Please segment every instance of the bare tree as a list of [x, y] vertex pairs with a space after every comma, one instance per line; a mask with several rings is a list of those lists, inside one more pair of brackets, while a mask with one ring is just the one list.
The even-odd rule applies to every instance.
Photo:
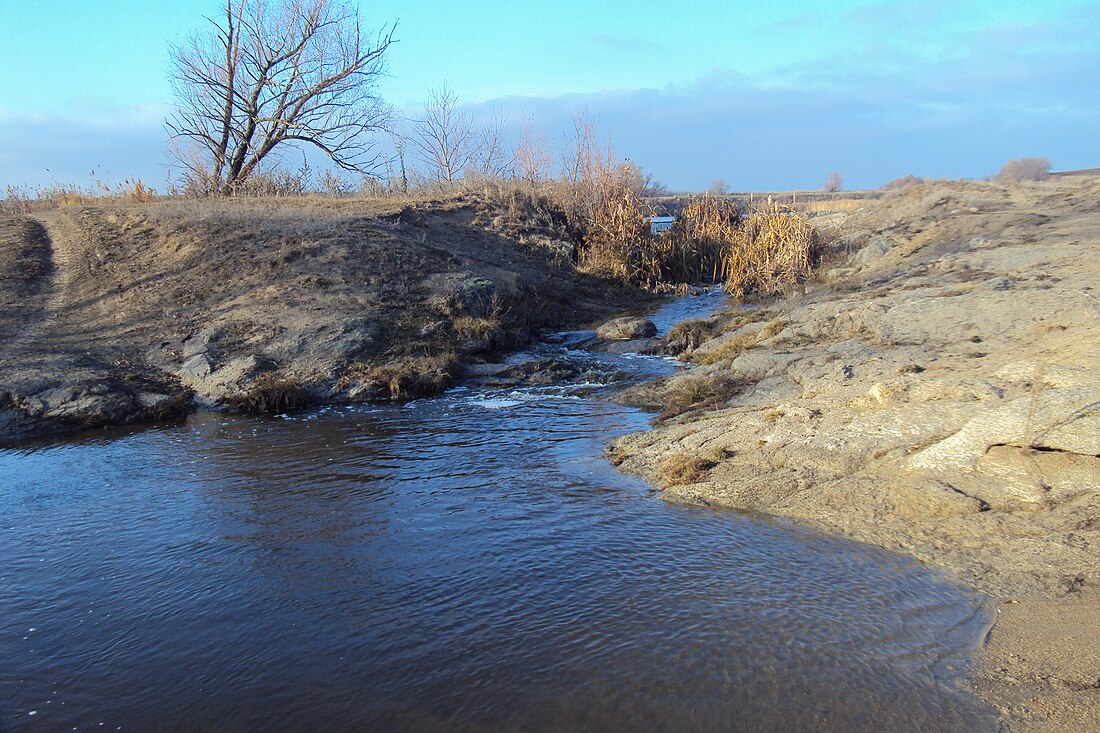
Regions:
[[[392, 134], [395, 149], [399, 166], [400, 180], [400, 189], [403, 194], [407, 194], [409, 189], [409, 181], [405, 155], [407, 139], [396, 130]], [[387, 177], [392, 187], [394, 177], [391, 171]], [[392, 165], [388, 162], [388, 166]]]
[[223, 18], [209, 20], [213, 28], [193, 34], [186, 43], [171, 48], [171, 81], [180, 105], [166, 122], [181, 161], [194, 180], [205, 181], [210, 191], [232, 195], [277, 150], [286, 143], [313, 146], [326, 154], [339, 169], [363, 173], [371, 171], [379, 161], [371, 134], [383, 129], [390, 116], [389, 106], [376, 94], [376, 84], [385, 71], [385, 53], [393, 41], [394, 25], [365, 38], [356, 7], [343, 0], [226, 0]]
[[728, 187], [724, 180], [720, 179], [716, 179], [710, 183], [706, 190], [707, 193], [718, 196], [725, 195], [728, 191]]
[[1040, 180], [1048, 176], [1052, 165], [1048, 158], [1022, 158], [1011, 160], [1005, 164], [1001, 170], [996, 176], [997, 180], [1011, 182]]
[[550, 178], [553, 159], [547, 148], [545, 137], [540, 131], [536, 129], [533, 122], [529, 118], [524, 120], [523, 132], [515, 150], [513, 158], [517, 172], [521, 179], [532, 184], [540, 183]]
[[829, 175], [825, 184], [822, 190], [828, 193], [835, 193], [841, 191], [842, 187], [842, 178], [840, 173], [836, 171], [832, 171]]
[[459, 179], [474, 161], [477, 148], [476, 134], [470, 117], [459, 105], [457, 94], [445, 83], [440, 88], [430, 91], [428, 100], [419, 117], [408, 120], [411, 126], [409, 140], [414, 152], [429, 169], [431, 177], [442, 185], [449, 186]]
[[597, 139], [596, 125], [588, 118], [588, 109], [583, 110], [572, 116], [573, 132], [571, 136], [566, 136], [563, 141], [563, 146], [560, 152], [561, 174], [564, 181], [575, 184], [598, 179], [613, 167], [613, 149], [609, 138], [606, 149], [602, 148]]
[[631, 160], [627, 158], [619, 168], [619, 181], [636, 194], [642, 198], [667, 194], [667, 189], [664, 185], [654, 178], [653, 174], [647, 172]]
[[474, 166], [481, 175], [490, 179], [500, 179], [513, 176], [517, 155], [508, 153], [505, 140], [506, 117], [499, 107], [493, 106], [477, 131], [474, 155]]

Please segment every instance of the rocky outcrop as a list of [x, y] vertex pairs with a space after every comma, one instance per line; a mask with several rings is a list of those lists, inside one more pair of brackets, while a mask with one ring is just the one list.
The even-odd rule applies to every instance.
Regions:
[[67, 375], [36, 380], [36, 384], [27, 379], [16, 380], [17, 391], [0, 392], [0, 435], [9, 440], [102, 427], [178, 419], [193, 409], [192, 392], [170, 378], [152, 380], [145, 376], [139, 378], [87, 376], [75, 380]]
[[[663, 384], [636, 388], [625, 398], [664, 411], [665, 421], [653, 431], [622, 437], [612, 450], [624, 469], [656, 480], [661, 463], [675, 456], [698, 456], [715, 462], [702, 478], [664, 490], [669, 499], [789, 516], [857, 539], [897, 549], [944, 567], [986, 592], [1059, 594], [1100, 585], [1100, 296], [1096, 296], [1100, 182], [1078, 181], [1010, 187], [994, 184], [924, 184], [887, 197], [844, 220], [834, 235], [856, 254], [844, 266], [787, 299], [768, 306], [768, 321], [737, 325], [688, 352], [699, 366]], [[677, 399], [687, 406], [671, 413], [665, 408]]]

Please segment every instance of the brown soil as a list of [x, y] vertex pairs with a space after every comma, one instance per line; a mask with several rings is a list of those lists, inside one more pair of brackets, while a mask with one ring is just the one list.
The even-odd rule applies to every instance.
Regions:
[[[634, 391], [626, 398], [649, 405], [681, 401], [656, 429], [620, 439], [611, 452], [624, 469], [656, 480], [669, 457], [695, 456], [716, 461], [707, 473], [664, 490], [667, 499], [783, 515], [946, 568], [981, 592], [1020, 600], [1000, 614], [975, 677], [976, 688], [1001, 708], [1010, 730], [1100, 731], [1095, 712], [1100, 709], [1100, 653], [1095, 645], [1100, 593], [1100, 179], [1066, 176], [1037, 183], [925, 183], [887, 194], [857, 211], [818, 218], [849, 257], [798, 293], [768, 306], [767, 320], [720, 319], [701, 331], [715, 337], [688, 354], [698, 366], [665, 383]], [[699, 388], [716, 382], [739, 385], [716, 398]]]
[[424, 201], [310, 199], [135, 203], [105, 200], [94, 205], [63, 206], [35, 214], [0, 218], [0, 439], [176, 417], [202, 405], [277, 405], [381, 399], [440, 390], [460, 373], [462, 364], [518, 345], [542, 327], [586, 322], [640, 299], [640, 293], [576, 273], [563, 233], [545, 216], [516, 236], [517, 211], [498, 217], [484, 199], [460, 196]]

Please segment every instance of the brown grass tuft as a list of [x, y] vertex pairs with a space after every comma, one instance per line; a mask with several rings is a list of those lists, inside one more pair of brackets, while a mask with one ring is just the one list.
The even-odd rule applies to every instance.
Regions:
[[358, 377], [377, 385], [387, 392], [390, 399], [397, 400], [439, 394], [452, 383], [461, 363], [453, 352], [423, 356], [405, 356], [385, 363], [377, 364], [358, 363], [350, 366], [349, 372]]
[[456, 334], [464, 338], [492, 341], [496, 340], [502, 332], [500, 320], [496, 318], [469, 316], [460, 316], [453, 320], [452, 327]]
[[730, 374], [721, 375], [695, 376], [689, 375], [675, 380], [666, 396], [664, 408], [660, 414], [660, 420], [666, 420], [690, 412], [718, 409], [743, 390], [746, 384], [742, 379]]
[[688, 320], [676, 324], [670, 329], [666, 338], [666, 346], [669, 353], [678, 354], [692, 351], [702, 344], [714, 338], [716, 324], [709, 320]]
[[303, 409], [314, 403], [313, 395], [293, 379], [270, 372], [259, 376], [244, 394], [231, 396], [224, 401], [227, 406], [247, 414], [275, 414]]
[[666, 487], [696, 483], [704, 479], [710, 469], [714, 467], [715, 461], [706, 458], [684, 454], [677, 454], [666, 459], [659, 468], [657, 474]]
[[718, 347], [699, 353], [688, 354], [688, 360], [695, 363], [707, 365], [722, 363], [728, 364], [742, 354], [755, 348], [760, 340], [759, 334], [753, 333], [732, 338]]

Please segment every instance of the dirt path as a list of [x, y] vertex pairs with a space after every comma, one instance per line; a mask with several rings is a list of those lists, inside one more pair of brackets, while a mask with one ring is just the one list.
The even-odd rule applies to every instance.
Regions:
[[38, 221], [25, 217], [0, 221], [0, 305], [10, 317], [0, 320], [0, 359], [5, 350], [27, 339], [28, 332], [35, 330], [46, 314], [55, 276], [55, 267], [47, 232]]
[[33, 221], [33, 226], [43, 232], [42, 245], [48, 250], [46, 255], [50, 263], [48, 276], [40, 286], [39, 306], [36, 312], [26, 314], [23, 327], [17, 336], [9, 341], [4, 350], [8, 358], [30, 361], [39, 360], [48, 355], [59, 356], [64, 349], [57, 339], [59, 321], [64, 318], [70, 305], [75, 299], [75, 282], [78, 277], [78, 268], [86, 259], [86, 248], [80, 245], [80, 231], [67, 213], [60, 211]]

